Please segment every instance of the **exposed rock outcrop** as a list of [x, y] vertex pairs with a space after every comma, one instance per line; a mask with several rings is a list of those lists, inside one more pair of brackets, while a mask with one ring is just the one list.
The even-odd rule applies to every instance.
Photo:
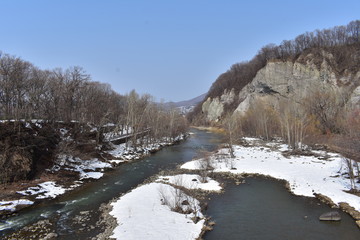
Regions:
[[319, 220], [324, 221], [340, 221], [341, 219], [341, 214], [340, 216], [339, 212], [333, 211], [332, 212], [328, 212], [323, 214], [319, 217]]
[[238, 103], [235, 111], [243, 113], [257, 100], [261, 99], [270, 104], [276, 107], [281, 99], [290, 99], [296, 102], [300, 103], [315, 91], [334, 92], [337, 96], [341, 96], [347, 103], [347, 107], [351, 107], [360, 104], [360, 71], [339, 70], [338, 64], [331, 53], [324, 50], [320, 50], [315, 57], [312, 52], [300, 55], [295, 61], [283, 61], [277, 60], [269, 61], [266, 66], [259, 70], [253, 80], [243, 88], [236, 95], [233, 89], [231, 91], [225, 90], [221, 96], [207, 99], [202, 105], [202, 111], [206, 116], [207, 120], [212, 121], [218, 121], [224, 114], [226, 105], [237, 101]]
[[235, 98], [235, 93], [233, 88], [229, 91], [225, 90], [223, 94], [219, 97], [217, 97], [213, 99], [209, 97], [202, 105], [202, 112], [206, 114], [208, 120], [217, 122], [220, 118], [224, 112], [225, 105], [233, 103], [233, 102]]
[[[350, 74], [338, 75], [328, 62], [332, 59], [331, 54], [323, 52], [323, 61], [319, 69], [311, 60], [307, 60], [305, 64], [301, 62], [301, 57], [298, 61], [292, 62], [279, 62], [281, 61], [270, 62], [262, 69], [257, 74], [253, 81], [240, 91], [239, 96], [242, 100], [236, 110], [241, 113], [245, 112], [254, 101], [258, 99], [264, 99], [276, 106], [278, 100], [283, 98], [292, 99], [293, 101], [300, 102], [308, 96], [318, 90], [327, 91], [334, 91], [336, 95], [343, 96], [348, 99], [349, 104], [356, 104], [360, 95], [360, 90], [356, 86], [360, 80], [360, 71], [356, 74]], [[309, 55], [304, 59], [311, 59]]]

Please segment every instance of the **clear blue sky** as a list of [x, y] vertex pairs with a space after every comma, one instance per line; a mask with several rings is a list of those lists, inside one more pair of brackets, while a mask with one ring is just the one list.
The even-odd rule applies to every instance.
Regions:
[[219, 75], [235, 63], [251, 59], [261, 47], [269, 43], [279, 44], [282, 40], [291, 39], [304, 32], [346, 24], [352, 20], [360, 19], [360, 0], [349, 1], [281, 0], [275, 1], [207, 0], [70, 0], [0, 0], [0, 50], [28, 61], [43, 69], [64, 68], [71, 66], [81, 66], [91, 75], [93, 80], [111, 84], [114, 90], [123, 94], [135, 89], [140, 93], [148, 93], [159, 99], [178, 101], [190, 99], [206, 92]]

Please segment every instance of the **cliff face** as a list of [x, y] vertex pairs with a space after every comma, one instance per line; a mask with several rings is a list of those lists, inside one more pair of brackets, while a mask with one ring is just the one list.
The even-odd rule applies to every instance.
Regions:
[[206, 114], [208, 120], [217, 122], [218, 121], [219, 121], [224, 112], [224, 108], [226, 104], [230, 104], [233, 102], [235, 98], [235, 94], [233, 89], [229, 91], [225, 90], [221, 96], [213, 98], [207, 98], [207, 99], [202, 105], [202, 112]]
[[[266, 66], [259, 70], [253, 80], [248, 84], [236, 95], [233, 90], [225, 90], [222, 95], [214, 98], [208, 98], [202, 105], [202, 111], [208, 121], [218, 121], [223, 115], [227, 104], [235, 104], [237, 112], [243, 113], [248, 110], [252, 103], [259, 99], [276, 106], [280, 99], [291, 99], [297, 102], [301, 102], [312, 93], [316, 91], [332, 91], [347, 102], [347, 107], [352, 107], [360, 104], [360, 69], [351, 70], [340, 68], [339, 64], [331, 53], [321, 50], [315, 57], [313, 53], [302, 54], [294, 61], [269, 61]], [[354, 61], [359, 60], [355, 56]]]

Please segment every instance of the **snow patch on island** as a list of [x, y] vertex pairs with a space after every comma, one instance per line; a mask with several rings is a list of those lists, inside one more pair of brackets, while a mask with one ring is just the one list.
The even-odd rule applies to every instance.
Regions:
[[[203, 215], [201, 214], [199, 204], [197, 200], [187, 195], [180, 190], [173, 187], [167, 184], [157, 183], [151, 183], [139, 187], [121, 197], [116, 202], [112, 203], [113, 209], [110, 213], [116, 218], [118, 225], [113, 232], [112, 238], [121, 239], [140, 239], [144, 240], [149, 239], [166, 239], [181, 240], [185, 239], [189, 240], [198, 238], [204, 225]], [[180, 202], [181, 209], [188, 214], [171, 211], [177, 207]]]
[[204, 177], [204, 178], [198, 175], [192, 174], [178, 174], [180, 175], [170, 176], [160, 176], [157, 182], [161, 181], [166, 183], [170, 183], [174, 185], [184, 187], [188, 189], [199, 189], [207, 191], [221, 191], [222, 188], [218, 182], [208, 177]]

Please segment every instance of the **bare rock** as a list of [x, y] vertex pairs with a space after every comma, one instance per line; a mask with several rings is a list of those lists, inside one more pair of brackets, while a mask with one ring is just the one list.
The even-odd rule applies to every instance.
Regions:
[[332, 207], [332, 208], [337, 207], [337, 204], [336, 204], [328, 197], [324, 195], [320, 194], [314, 193], [314, 196], [320, 200], [322, 202]]
[[340, 208], [344, 211], [351, 215], [355, 220], [360, 220], [360, 212], [356, 210], [347, 203], [343, 202], [342, 202], [340, 203], [339, 204]]
[[356, 222], [357, 225], [360, 229], [360, 220], [359, 220], [357, 221]]
[[319, 220], [324, 221], [340, 221], [341, 219], [341, 215], [336, 211], [331, 211], [333, 212], [329, 212], [322, 214], [319, 218]]
[[50, 233], [48, 234], [42, 239], [47, 240], [52, 240], [57, 238], [58, 236], [58, 234], [54, 233]]

